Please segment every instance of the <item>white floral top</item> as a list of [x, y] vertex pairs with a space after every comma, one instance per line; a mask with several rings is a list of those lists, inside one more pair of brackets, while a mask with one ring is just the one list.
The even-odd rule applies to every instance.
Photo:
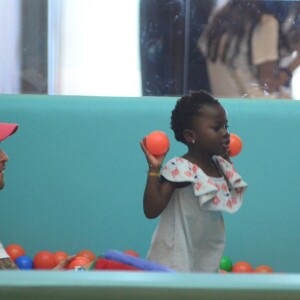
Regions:
[[167, 206], [161, 214], [159, 223], [153, 235], [150, 249], [147, 258], [151, 260], [167, 266], [181, 272], [218, 272], [220, 260], [223, 254], [226, 239], [224, 221], [222, 212], [235, 213], [242, 205], [243, 194], [247, 187], [247, 185], [229, 162], [220, 157], [216, 156], [214, 160], [224, 177], [216, 178], [208, 177], [198, 166], [181, 157], [176, 157], [168, 161], [162, 170], [161, 175], [171, 182], [190, 182], [192, 183], [184, 188], [176, 188]]

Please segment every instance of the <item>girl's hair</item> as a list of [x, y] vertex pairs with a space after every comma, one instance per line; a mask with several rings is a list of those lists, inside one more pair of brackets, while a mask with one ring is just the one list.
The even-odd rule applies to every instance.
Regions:
[[[255, 0], [231, 0], [225, 5], [213, 16], [212, 21], [208, 26], [206, 31], [207, 47], [207, 58], [213, 62], [217, 61], [219, 59], [224, 63], [228, 64], [234, 67], [234, 60], [240, 51], [240, 44], [246, 33], [249, 29], [249, 34], [247, 42], [248, 47], [248, 61], [249, 65], [252, 65], [252, 51], [251, 53], [252, 46], [251, 42], [254, 29], [259, 23], [264, 14], [270, 14], [263, 2], [265, 1]], [[288, 48], [285, 38], [284, 38], [280, 27], [279, 34], [280, 39], [279, 48]], [[222, 47], [222, 51], [220, 54], [220, 46], [223, 38], [224, 38], [224, 44]]]
[[173, 130], [176, 140], [185, 144], [186, 142], [183, 134], [183, 130], [192, 128], [192, 122], [193, 116], [198, 116], [201, 110], [204, 105], [213, 105], [217, 104], [220, 105], [219, 101], [206, 91], [200, 90], [201, 91], [191, 93], [187, 95], [185, 95], [177, 101], [175, 107], [172, 111], [171, 116], [171, 129]]

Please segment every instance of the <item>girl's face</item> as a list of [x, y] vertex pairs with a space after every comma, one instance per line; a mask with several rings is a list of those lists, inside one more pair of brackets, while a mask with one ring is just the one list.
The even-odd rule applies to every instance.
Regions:
[[221, 105], [217, 104], [208, 104], [203, 106], [198, 116], [194, 117], [192, 124], [193, 124], [192, 132], [193, 136], [194, 146], [197, 147], [197, 151], [209, 155], [226, 155], [229, 143], [230, 137], [228, 132], [227, 119], [227, 114], [225, 110]]

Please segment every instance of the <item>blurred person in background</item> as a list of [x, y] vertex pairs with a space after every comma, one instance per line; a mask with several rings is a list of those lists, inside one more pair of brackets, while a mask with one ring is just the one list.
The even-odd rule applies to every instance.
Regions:
[[[217, 97], [258, 98], [291, 98], [290, 89], [287, 89], [294, 71], [300, 65], [298, 23], [293, 21], [285, 29], [277, 13], [272, 11], [266, 1], [254, 0], [245, 1], [235, 0], [230, 0], [213, 12], [205, 29], [198, 41], [198, 47], [206, 58], [212, 94]], [[284, 59], [293, 56], [292, 60]]]

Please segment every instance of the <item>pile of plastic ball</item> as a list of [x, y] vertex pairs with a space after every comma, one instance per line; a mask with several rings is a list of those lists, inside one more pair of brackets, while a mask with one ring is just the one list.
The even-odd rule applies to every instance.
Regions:
[[253, 267], [253, 265], [246, 261], [240, 261], [233, 263], [231, 259], [227, 256], [223, 256], [220, 262], [220, 273], [274, 273], [273, 268], [267, 265], [258, 265], [260, 266]]
[[[52, 252], [45, 250], [40, 251], [36, 253], [33, 257], [28, 256], [22, 246], [18, 244], [12, 244], [5, 247], [6, 252], [15, 263], [20, 270], [29, 270], [33, 269], [38, 270], [48, 270], [53, 269], [60, 263], [66, 259], [71, 256], [75, 256], [65, 268], [66, 269], [72, 269], [76, 266], [82, 266], [87, 265], [91, 263], [96, 260], [97, 256], [93, 251], [86, 249], [80, 251], [74, 255], [69, 255], [67, 252], [59, 250], [59, 251]], [[139, 256], [137, 252], [133, 250], [124, 250], [123, 252], [137, 257]]]

